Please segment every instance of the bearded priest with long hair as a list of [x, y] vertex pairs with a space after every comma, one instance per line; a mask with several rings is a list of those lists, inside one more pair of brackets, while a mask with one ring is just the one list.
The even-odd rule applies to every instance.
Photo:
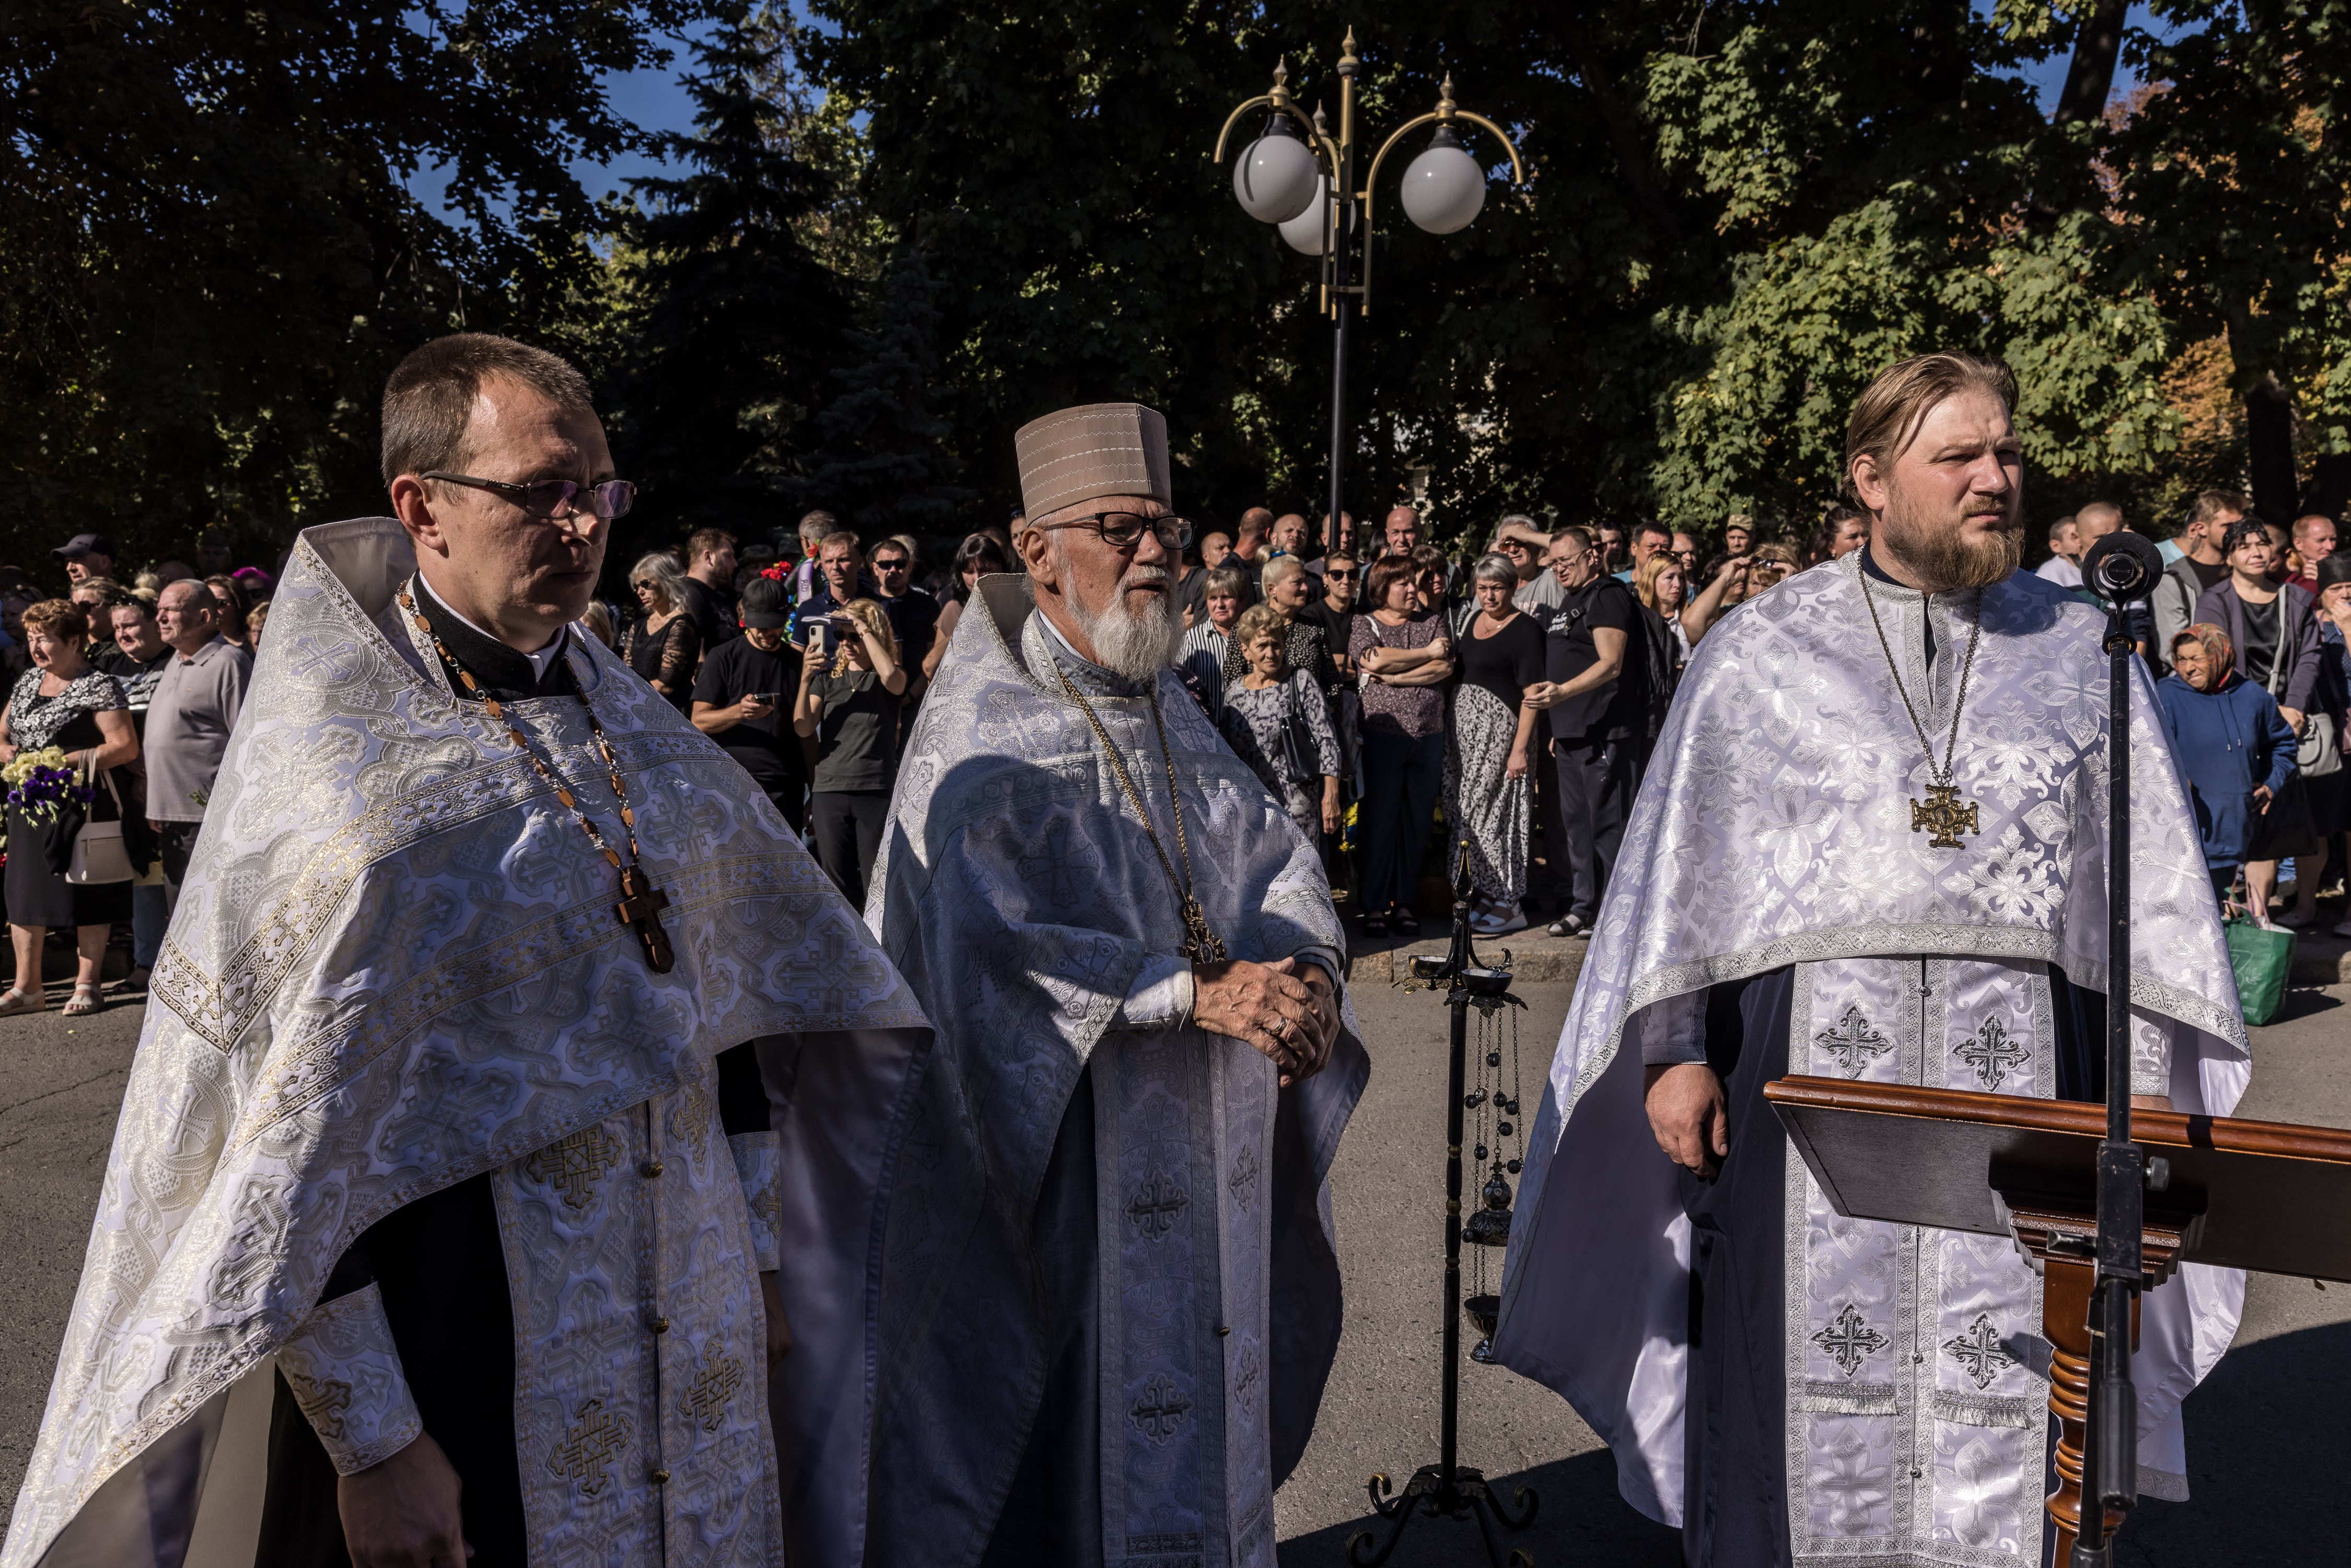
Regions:
[[[1813, 1563], [2037, 1566], [2044, 1559], [2049, 1347], [2043, 1338], [2039, 1278], [2011, 1239], [1844, 1218], [1825, 1201], [1762, 1096], [1763, 1085], [1791, 1072], [2081, 1102], [2105, 1099], [2107, 691], [2102, 613], [2019, 568], [2023, 460], [2006, 368], [1963, 353], [1934, 353], [1890, 366], [1861, 394], [1847, 427], [1845, 485], [1872, 522], [1869, 543], [1750, 599], [1705, 639], [1678, 691], [1635, 806], [1531, 1140], [1495, 1343], [1501, 1361], [1560, 1391], [1614, 1447], [1626, 1500], [1684, 1532], [1685, 1562], [1714, 1568]], [[2187, 792], [2164, 741], [2149, 678], [2132, 662], [2132, 1084], [2137, 1104], [2225, 1115], [2250, 1078], [2246, 1035]], [[2137, 1370], [2141, 1491], [2187, 1496], [2180, 1402], [2231, 1343], [2242, 1302], [2242, 1274], [2189, 1264], [2145, 1299]]]

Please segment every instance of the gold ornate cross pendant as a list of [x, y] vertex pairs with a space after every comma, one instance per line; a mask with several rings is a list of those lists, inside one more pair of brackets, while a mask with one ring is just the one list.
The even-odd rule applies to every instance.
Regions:
[[1979, 806], [1971, 801], [1962, 804], [1955, 785], [1929, 785], [1926, 804], [1911, 799], [1912, 831], [1930, 833], [1929, 847], [1953, 849], [1962, 847], [1959, 833], [1980, 834]]

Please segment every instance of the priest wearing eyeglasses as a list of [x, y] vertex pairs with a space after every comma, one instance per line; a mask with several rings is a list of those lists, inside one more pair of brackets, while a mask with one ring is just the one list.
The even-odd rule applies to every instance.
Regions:
[[1028, 573], [981, 578], [910, 742], [866, 913], [940, 1030], [901, 1171], [885, 1250], [883, 1316], [893, 1330], [877, 1406], [874, 1473], [889, 1478], [893, 1507], [873, 1511], [867, 1561], [878, 1564], [1274, 1563], [1273, 1490], [1303, 1451], [1339, 1336], [1339, 1284], [1324, 1177], [1368, 1070], [1343, 991], [1343, 936], [1315, 851], [1189, 698], [1170, 665], [1182, 627], [1170, 596], [1189, 526], [1173, 513], [1165, 422], [1153, 409], [1113, 402], [1062, 410], [1016, 434], [1026, 520], [1015, 541]]
[[49, 1405], [0, 1563], [177, 1564], [188, 1554], [283, 1568], [641, 1563], [855, 1563], [860, 1554], [884, 1163], [930, 1038], [913, 994], [738, 765], [575, 622], [594, 592], [611, 522], [630, 507], [582, 378], [557, 357], [501, 338], [462, 334], [429, 342], [394, 370], [384, 398], [383, 473], [396, 516], [313, 527], [299, 537], [167, 938]]

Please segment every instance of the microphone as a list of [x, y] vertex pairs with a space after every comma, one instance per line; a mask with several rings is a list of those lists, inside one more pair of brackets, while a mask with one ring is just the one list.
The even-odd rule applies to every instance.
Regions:
[[2137, 534], [2119, 530], [2101, 538], [2090, 548], [2082, 566], [2084, 582], [2096, 594], [2116, 607], [2150, 597], [2166, 564], [2157, 546]]

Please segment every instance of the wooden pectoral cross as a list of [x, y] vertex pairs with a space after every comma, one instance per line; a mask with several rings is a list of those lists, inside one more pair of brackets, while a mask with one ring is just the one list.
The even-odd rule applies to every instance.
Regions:
[[667, 974], [674, 967], [674, 953], [658, 914], [671, 904], [667, 894], [651, 883], [641, 867], [629, 866], [620, 872], [621, 898], [614, 907], [620, 923], [634, 927], [645, 949], [648, 967], [656, 974]]

